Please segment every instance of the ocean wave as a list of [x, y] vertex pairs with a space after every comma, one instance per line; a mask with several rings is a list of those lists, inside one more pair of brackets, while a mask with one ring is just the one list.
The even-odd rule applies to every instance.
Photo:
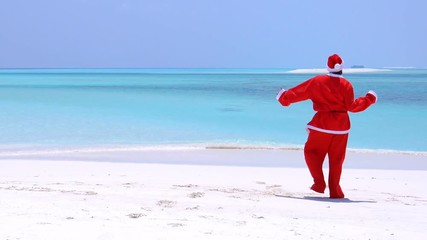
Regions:
[[[278, 146], [258, 145], [208, 145], [205, 149], [216, 149], [221, 150], [219, 149], [242, 150], [278, 150], [289, 151], [298, 150], [302, 151], [305, 147], [302, 145], [288, 145]], [[379, 154], [391, 154], [408, 155], [427, 156], [427, 152], [421, 151], [407, 151], [403, 150], [381, 149], [362, 149], [348, 148], [347, 151], [348, 152], [366, 154], [370, 153]]]
[[191, 145], [140, 145], [138, 146], [105, 146], [83, 147], [40, 147], [34, 148], [26, 146], [24, 147], [16, 147], [12, 149], [0, 149], [0, 157], [8, 157], [31, 156], [51, 154], [62, 154], [85, 153], [94, 153], [117, 152], [129, 152], [136, 151], [140, 152], [159, 151], [179, 151], [198, 150], [207, 149], [203, 146]]
[[[6, 158], [11, 157], [13, 158], [25, 156], [37, 156], [69, 154], [99, 153], [118, 152], [141, 152], [184, 151], [218, 150], [240, 150], [244, 151], [249, 150], [276, 151], [302, 151], [304, 147], [303, 145], [284, 145], [252, 144], [232, 144], [226, 143], [222, 144], [218, 143], [212, 143], [208, 144], [185, 144], [163, 145], [147, 145], [125, 146], [105, 146], [83, 147], [45, 147], [47, 148], [40, 147], [36, 148], [26, 147], [15, 147], [11, 149], [0, 147], [0, 158]], [[348, 148], [346, 152], [364, 154], [393, 154], [404, 155], [427, 156], [427, 152], [423, 151], [410, 151], [386, 149], [360, 149]]]

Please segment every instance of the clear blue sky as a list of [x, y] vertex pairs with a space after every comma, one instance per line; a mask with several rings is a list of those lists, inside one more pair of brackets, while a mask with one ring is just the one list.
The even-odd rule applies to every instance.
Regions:
[[26, 0], [1, 0], [0, 17], [0, 68], [112, 67], [172, 68], [213, 67], [219, 68], [248, 67], [309, 68], [324, 67], [328, 54], [339, 53], [343, 57], [347, 65], [362, 64], [368, 67], [410, 66], [427, 68], [427, 0], [361, 0], [357, 1], [313, 0], [166, 0]]

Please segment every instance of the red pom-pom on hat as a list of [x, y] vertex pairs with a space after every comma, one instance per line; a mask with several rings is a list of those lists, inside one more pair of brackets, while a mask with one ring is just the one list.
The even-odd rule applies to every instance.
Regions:
[[337, 72], [342, 71], [344, 63], [344, 62], [341, 57], [337, 54], [334, 54], [328, 57], [327, 67], [327, 70], [330, 72]]

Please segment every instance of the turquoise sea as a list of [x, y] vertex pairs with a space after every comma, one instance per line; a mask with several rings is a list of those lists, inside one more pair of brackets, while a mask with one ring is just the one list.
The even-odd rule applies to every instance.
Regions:
[[[307, 137], [305, 126], [314, 114], [310, 101], [295, 104], [288, 108], [283, 107], [274, 99], [280, 87], [289, 88], [317, 74], [291, 74], [288, 69], [2, 69], [0, 73], [0, 144], [1, 148], [16, 147], [81, 147], [124, 146], [201, 145], [283, 147], [303, 146]], [[379, 149], [427, 152], [427, 69], [389, 69], [391, 71], [343, 74], [352, 83], [358, 97], [372, 89], [377, 92], [380, 101], [364, 112], [351, 115], [352, 125], [348, 147], [356, 149]]]

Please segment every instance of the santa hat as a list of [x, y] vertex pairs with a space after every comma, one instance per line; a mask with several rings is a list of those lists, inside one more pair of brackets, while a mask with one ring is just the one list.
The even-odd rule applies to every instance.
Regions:
[[344, 62], [339, 55], [335, 54], [332, 55], [328, 57], [327, 68], [328, 71], [333, 73], [336, 72], [342, 71], [344, 66]]

